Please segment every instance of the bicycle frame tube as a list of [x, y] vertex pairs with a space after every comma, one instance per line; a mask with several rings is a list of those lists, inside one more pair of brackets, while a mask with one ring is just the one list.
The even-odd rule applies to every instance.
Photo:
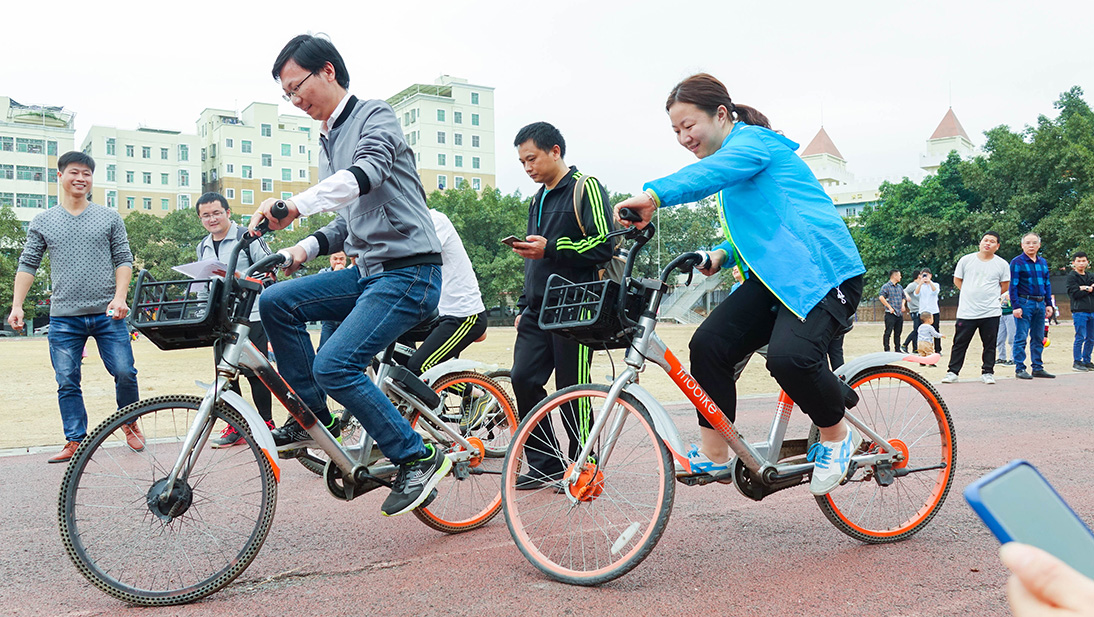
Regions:
[[[609, 411], [615, 404], [620, 393], [626, 385], [636, 377], [637, 373], [634, 368], [628, 367], [614, 381], [604, 402], [589, 432], [589, 437], [575, 461], [587, 461], [592, 454], [596, 437], [600, 435], [609, 416]], [[598, 460], [601, 465], [610, 459], [610, 455], [620, 431], [626, 414], [620, 413], [615, 417], [607, 438], [602, 445]], [[575, 464], [573, 470], [566, 480], [570, 484], [576, 482], [582, 470], [582, 465]]]

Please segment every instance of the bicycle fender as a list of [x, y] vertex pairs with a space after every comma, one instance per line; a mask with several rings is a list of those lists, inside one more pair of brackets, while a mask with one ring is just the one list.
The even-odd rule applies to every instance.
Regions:
[[423, 373], [420, 377], [426, 383], [431, 385], [439, 378], [450, 373], [469, 371], [484, 373], [497, 370], [501, 367], [495, 364], [488, 364], [471, 360], [463, 359], [453, 358], [434, 366]]
[[[280, 468], [278, 464], [277, 448], [275, 444], [270, 430], [256, 409], [238, 394], [228, 389], [217, 397], [241, 415], [245, 420], [258, 445], [262, 449], [273, 469], [276, 480], [280, 482]], [[199, 381], [194, 382], [207, 391], [213, 386]]]
[[869, 368], [902, 362], [907, 362], [915, 364], [925, 364], [932, 365], [936, 363], [940, 357], [936, 353], [931, 356], [923, 357], [913, 354], [908, 354], [893, 352], [875, 352], [854, 358], [838, 368], [833, 372], [842, 380], [847, 381], [864, 370]]
[[675, 460], [678, 471], [682, 469], [686, 473], [691, 473], [690, 464], [686, 457], [687, 450], [676, 426], [668, 412], [656, 398], [637, 383], [630, 383], [622, 390], [635, 397], [648, 411], [654, 423], [655, 430], [666, 444]]

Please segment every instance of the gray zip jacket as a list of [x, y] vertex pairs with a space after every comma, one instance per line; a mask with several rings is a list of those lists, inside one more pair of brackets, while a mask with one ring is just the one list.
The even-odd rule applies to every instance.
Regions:
[[[247, 229], [239, 226], [235, 222], [231, 222], [228, 232], [219, 245], [219, 250], [214, 250], [212, 235], [208, 234], [196, 247], [197, 260], [216, 259], [226, 264], [229, 262], [232, 251]], [[237, 270], [242, 273], [252, 265], [270, 255], [271, 251], [262, 237], [249, 245], [246, 250], [240, 253], [237, 263]], [[255, 302], [249, 318], [253, 322], [260, 321], [259, 310], [259, 302]]]
[[414, 154], [406, 143], [396, 115], [390, 105], [380, 100], [360, 100], [351, 96], [343, 111], [330, 127], [329, 138], [320, 137], [319, 175], [322, 180], [343, 169], [349, 170], [357, 180], [361, 196], [339, 211], [334, 221], [313, 234], [319, 243], [319, 256], [342, 251], [354, 257], [363, 277], [387, 270], [425, 263], [440, 264], [441, 244], [436, 234], [426, 203], [426, 196], [415, 167]]

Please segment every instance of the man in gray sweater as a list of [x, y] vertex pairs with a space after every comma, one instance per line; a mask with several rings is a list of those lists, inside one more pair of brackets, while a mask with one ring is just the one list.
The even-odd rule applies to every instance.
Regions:
[[[348, 93], [349, 77], [343, 59], [327, 38], [300, 34], [283, 47], [271, 72], [284, 91], [284, 98], [321, 123], [319, 164], [320, 183], [286, 201], [290, 213], [283, 219], [269, 218], [274, 199], [265, 200], [252, 218], [251, 227], [268, 218], [271, 229], [283, 229], [298, 216], [337, 211], [334, 221], [297, 245], [279, 252], [290, 258], [288, 271], [317, 256], [343, 251], [356, 259], [354, 268], [288, 280], [264, 291], [260, 305], [261, 318], [285, 379], [316, 416], [337, 437], [337, 427], [326, 406], [325, 394], [346, 406], [399, 470], [381, 512], [392, 517], [428, 504], [438, 483], [453, 466], [442, 450], [426, 443], [363, 371], [373, 356], [436, 311], [441, 287], [441, 245], [434, 228], [411, 151], [392, 107], [382, 100], [360, 100]], [[294, 419], [273, 433], [279, 449], [305, 447], [311, 438]], [[316, 355], [305, 327], [307, 321], [342, 321]]]
[[[83, 152], [69, 152], [58, 158], [58, 174], [62, 206], [51, 208], [35, 216], [30, 225], [14, 283], [12, 310], [7, 322], [18, 331], [24, 327], [23, 304], [45, 253], [50, 253], [52, 291], [50, 314], [49, 350], [58, 385], [58, 400], [66, 442], [62, 452], [47, 461], [53, 463], [68, 461], [87, 434], [87, 414], [80, 387], [82, 351], [89, 337], [94, 338], [105, 367], [115, 380], [117, 407], [121, 409], [139, 399], [131, 342], [125, 320], [129, 310], [126, 301], [132, 270], [132, 256], [123, 222], [117, 212], [89, 201], [95, 162]], [[136, 422], [122, 427], [128, 446], [137, 452], [144, 449], [144, 439]]]

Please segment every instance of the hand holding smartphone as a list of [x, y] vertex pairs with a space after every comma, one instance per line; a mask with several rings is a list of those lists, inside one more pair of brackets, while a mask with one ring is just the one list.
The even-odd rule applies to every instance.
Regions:
[[1018, 542], [1038, 547], [1055, 556], [1086, 576], [1094, 579], [1094, 534], [1036, 469], [1028, 461], [1016, 460], [991, 472], [969, 485], [963, 492], [967, 502], [1001, 543]]
[[511, 235], [502, 239], [501, 242], [513, 248], [514, 247], [514, 243], [519, 242], [523, 242], [524, 240], [515, 236]]

